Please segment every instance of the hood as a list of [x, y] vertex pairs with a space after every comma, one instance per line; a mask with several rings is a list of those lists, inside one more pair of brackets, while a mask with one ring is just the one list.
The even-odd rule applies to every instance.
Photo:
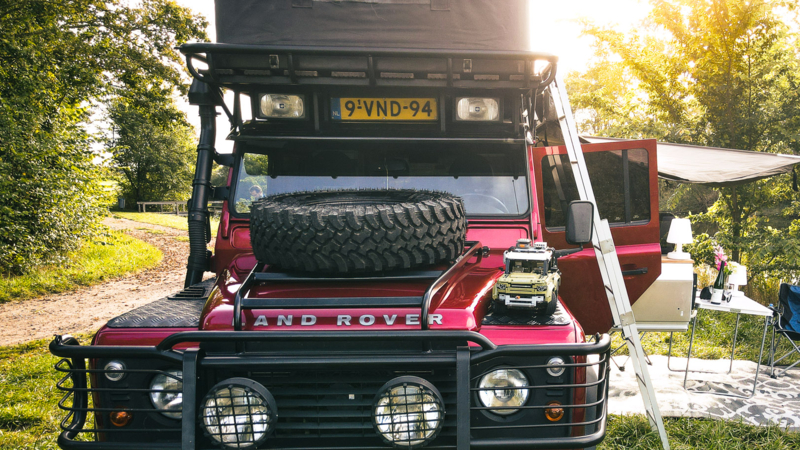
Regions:
[[[248, 301], [257, 305], [242, 312], [243, 330], [267, 332], [296, 331], [413, 331], [422, 329], [422, 298], [437, 276], [431, 274], [425, 279], [403, 280], [398, 277], [367, 280], [330, 281], [326, 280], [305, 281], [293, 279], [254, 285], [245, 292]], [[527, 345], [584, 342], [584, 336], [572, 313], [561, 303], [564, 310], [559, 321], [514, 320], [507, 316], [486, 317], [491, 303], [491, 289], [502, 274], [502, 251], [492, 251], [489, 256], [460, 266], [431, 299], [428, 324], [430, 330], [477, 331], [497, 345]], [[197, 329], [208, 331], [233, 331], [233, 308], [235, 295], [255, 264], [255, 258], [250, 254], [235, 258], [229, 266], [219, 274], [203, 308]], [[103, 345], [126, 345], [133, 341], [157, 343], [170, 334], [191, 329], [160, 328], [110, 328], [106, 325], [98, 333], [97, 342]], [[374, 346], [375, 351], [386, 350], [385, 343], [358, 341], [359, 348]], [[294, 345], [303, 350], [302, 342], [281, 342], [282, 349]], [[270, 276], [286, 276], [277, 271]], [[439, 274], [448, 267], [439, 267]], [[307, 306], [298, 307], [301, 302]]]
[[[257, 303], [256, 308], [243, 310], [243, 330], [250, 330], [355, 330], [417, 330], [421, 328], [423, 296], [437, 277], [430, 275], [423, 279], [378, 278], [351, 280], [311, 280], [306, 276], [299, 276], [297, 280], [266, 281], [253, 285], [245, 294], [249, 301]], [[477, 331], [491, 301], [491, 290], [496, 279], [502, 275], [502, 254], [493, 253], [478, 262], [470, 262], [459, 268], [452, 278], [432, 297], [428, 319], [429, 329]], [[219, 277], [201, 316], [200, 328], [206, 330], [232, 330], [234, 297], [256, 261], [251, 255], [243, 255], [235, 260]], [[430, 270], [440, 273], [448, 268], [443, 266]]]

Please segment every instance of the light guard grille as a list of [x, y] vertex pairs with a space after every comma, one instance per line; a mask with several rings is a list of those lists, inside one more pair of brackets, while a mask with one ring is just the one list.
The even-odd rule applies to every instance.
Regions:
[[445, 415], [442, 430], [432, 445], [454, 445], [456, 430], [456, 389], [455, 368], [424, 371], [375, 370], [316, 372], [312, 371], [262, 372], [249, 374], [253, 379], [267, 387], [274, 396], [280, 412], [271, 443], [278, 447], [288, 446], [294, 447], [301, 446], [297, 439], [309, 441], [303, 443], [310, 446], [336, 446], [337, 441], [347, 442], [349, 446], [386, 446], [375, 431], [372, 416], [375, 397], [386, 382], [397, 377], [411, 375], [426, 380], [438, 389], [444, 401]]

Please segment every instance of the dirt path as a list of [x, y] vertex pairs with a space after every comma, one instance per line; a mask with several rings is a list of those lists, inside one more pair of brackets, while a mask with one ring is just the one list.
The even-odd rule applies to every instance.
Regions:
[[107, 218], [103, 223], [113, 229], [124, 230], [127, 234], [156, 246], [163, 254], [163, 260], [156, 268], [109, 282], [67, 293], [46, 296], [40, 299], [9, 303], [0, 305], [0, 335], [0, 347], [49, 337], [53, 335], [95, 331], [110, 319], [126, 311], [179, 291], [183, 286], [190, 243], [176, 238], [188, 236], [187, 232], [157, 225], [152, 225], [123, 219]]

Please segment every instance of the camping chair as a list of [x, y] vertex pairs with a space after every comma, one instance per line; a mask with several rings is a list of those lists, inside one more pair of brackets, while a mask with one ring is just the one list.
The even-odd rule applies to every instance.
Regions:
[[[771, 374], [772, 378], [776, 378], [795, 366], [800, 363], [800, 359], [789, 366], [775, 373], [775, 365], [779, 362], [793, 354], [800, 356], [800, 347], [797, 346], [800, 341], [800, 332], [795, 330], [800, 330], [800, 286], [796, 286], [784, 283], [780, 287], [778, 308], [772, 308], [775, 313], [773, 324], [773, 331], [770, 358]], [[778, 333], [786, 338], [794, 349], [779, 358], [775, 360], [776, 342], [776, 335]]]

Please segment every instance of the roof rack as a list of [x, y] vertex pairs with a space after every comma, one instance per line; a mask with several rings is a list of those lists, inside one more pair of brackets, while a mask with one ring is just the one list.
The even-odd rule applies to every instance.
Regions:
[[[526, 90], [543, 88], [552, 82], [556, 75], [557, 57], [546, 53], [497, 51], [366, 48], [309, 46], [275, 46], [208, 43], [183, 44], [178, 48], [186, 57], [188, 69], [198, 80], [217, 86], [238, 89], [251, 85], [309, 85], [404, 87], [487, 88], [502, 88]], [[209, 67], [204, 70], [196, 69], [193, 61], [200, 61]]]
[[[247, 309], [327, 308], [401, 307], [421, 307], [420, 324], [423, 330], [428, 329], [428, 315], [432, 299], [441, 289], [472, 257], [478, 256], [478, 264], [482, 258], [488, 255], [488, 247], [483, 247], [479, 241], [469, 241], [465, 244], [470, 247], [444, 271], [406, 271], [386, 273], [373, 276], [318, 276], [302, 275], [278, 272], [262, 272], [265, 266], [262, 262], [256, 264], [240, 286], [234, 297], [234, 331], [242, 331], [242, 310]], [[425, 279], [435, 279], [422, 297], [337, 297], [315, 298], [250, 298], [245, 296], [255, 284], [290, 282], [332, 282], [425, 280]]]

